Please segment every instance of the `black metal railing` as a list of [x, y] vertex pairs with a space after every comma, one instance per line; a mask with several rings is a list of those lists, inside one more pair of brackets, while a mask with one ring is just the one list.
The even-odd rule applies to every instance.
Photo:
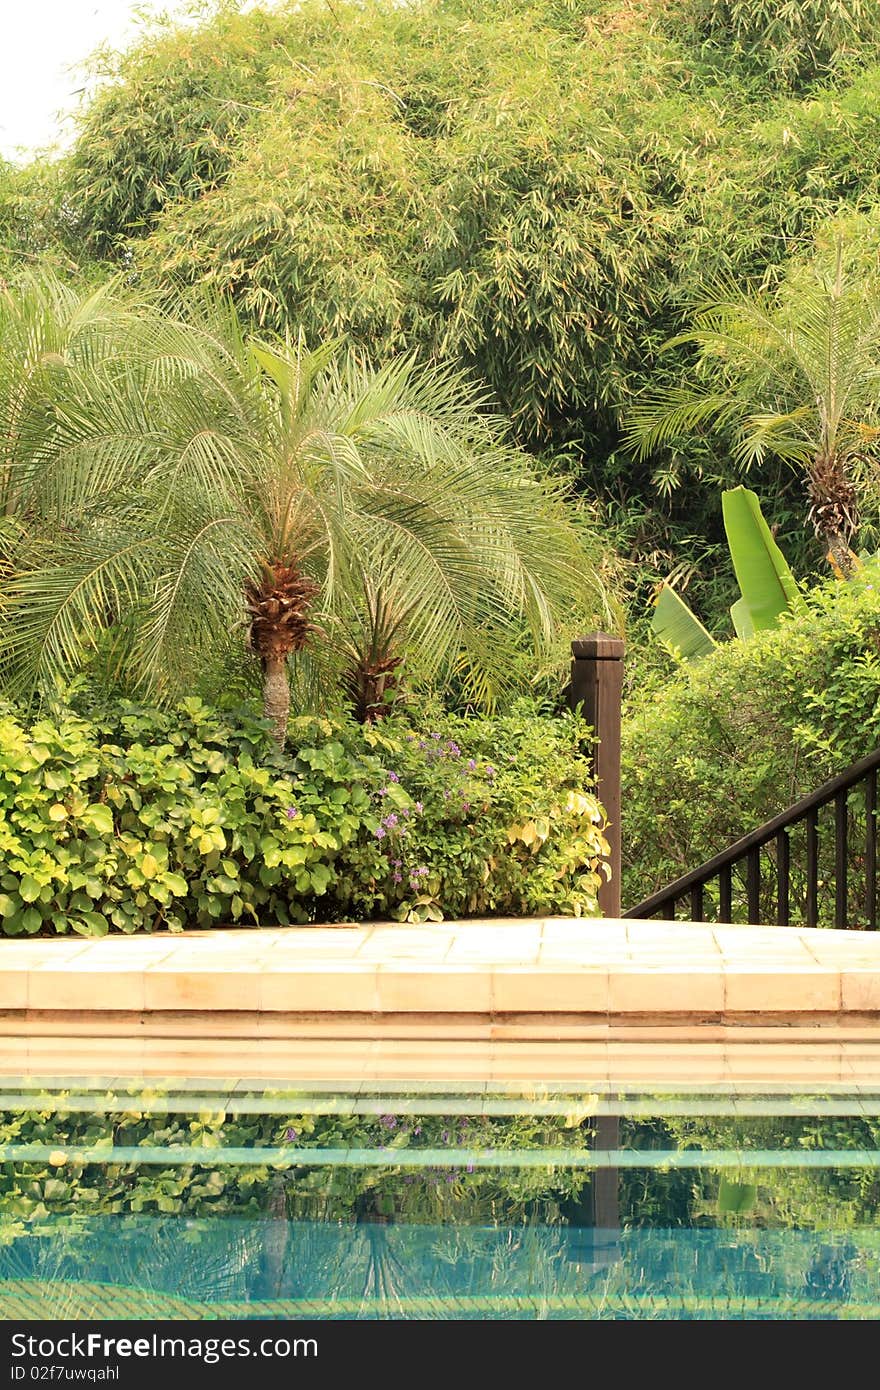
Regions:
[[824, 925], [877, 929], [877, 771], [880, 766], [880, 753], [878, 749], [711, 859], [623, 913], [625, 918], [648, 918], [659, 914], [674, 921], [680, 905], [688, 920], [790, 925], [796, 920], [808, 926]]

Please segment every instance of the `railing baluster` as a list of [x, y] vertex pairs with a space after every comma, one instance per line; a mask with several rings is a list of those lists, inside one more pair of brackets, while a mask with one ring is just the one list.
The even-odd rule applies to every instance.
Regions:
[[[625, 917], [648, 917], [660, 912], [675, 921], [679, 905], [696, 921], [706, 920], [705, 885], [718, 881], [718, 921], [727, 923], [740, 914], [740, 875], [744, 873], [748, 920], [757, 923], [765, 910], [770, 921], [770, 884], [766, 884], [768, 902], [762, 901], [761, 849], [775, 845], [776, 877], [776, 922], [790, 926], [792, 911], [791, 827], [805, 825], [804, 917], [807, 926], [818, 926], [820, 909], [825, 912], [825, 896], [831, 897], [833, 872], [834, 926], [847, 927], [850, 913], [849, 892], [856, 889], [849, 872], [850, 790], [863, 788], [866, 819], [864, 860], [859, 853], [859, 915], [862, 919], [861, 869], [864, 862], [864, 923], [872, 931], [880, 927], [878, 900], [878, 775], [880, 771], [880, 747], [733, 844], [624, 913]], [[828, 882], [820, 880], [819, 818], [822, 808], [834, 804], [834, 863], [824, 863]], [[798, 852], [795, 898], [800, 898], [802, 860]], [[733, 869], [737, 869], [737, 905], [733, 904]], [[831, 845], [825, 859], [831, 860]]]
[[732, 870], [729, 864], [722, 867], [719, 871], [719, 920], [723, 923], [730, 923], [732, 919]]
[[839, 792], [835, 799], [835, 927], [841, 929], [846, 927], [848, 912], [848, 801], [846, 790]]
[[783, 926], [789, 925], [790, 917], [789, 889], [790, 885], [790, 838], [786, 830], [781, 830], [777, 836], [776, 841], [777, 876], [777, 924]]
[[877, 772], [875, 768], [867, 775], [865, 796], [866, 806], [866, 903], [867, 925], [869, 929], [877, 929], [877, 903], [876, 880], [877, 845], [876, 822]]
[[818, 919], [818, 812], [814, 809], [807, 814], [806, 821], [806, 913], [806, 926], [816, 926]]
[[747, 862], [747, 882], [748, 920], [749, 924], [758, 924], [760, 920], [760, 847], [755, 847], [748, 851]]

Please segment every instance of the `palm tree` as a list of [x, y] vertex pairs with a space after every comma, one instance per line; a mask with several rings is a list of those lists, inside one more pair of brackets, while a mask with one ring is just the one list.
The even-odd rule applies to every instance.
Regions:
[[830, 275], [817, 268], [785, 298], [733, 294], [712, 302], [697, 315], [694, 327], [667, 345], [694, 344], [699, 350], [693, 383], [639, 402], [631, 411], [625, 435], [641, 456], [709, 423], [735, 430], [735, 458], [746, 469], [772, 455], [804, 471], [810, 521], [840, 570], [848, 574], [853, 566], [849, 543], [858, 525], [858, 490], [876, 464], [875, 442], [880, 434], [880, 303], [865, 290], [864, 280], [844, 271], [841, 243]]
[[[67, 529], [98, 495], [115, 491], [126, 453], [120, 434], [119, 402], [125, 352], [135, 312], [114, 280], [84, 295], [50, 277], [24, 276], [14, 288], [0, 286], [0, 582], [14, 567], [16, 558], [29, 533]], [[136, 421], [127, 419], [128, 432]]]
[[[281, 347], [246, 342], [230, 310], [213, 305], [193, 319], [145, 310], [136, 315], [117, 369], [110, 403], [95, 404], [88, 390], [76, 410], [61, 411], [47, 453], [57, 452], [74, 417], [78, 441], [88, 438], [88, 411], [94, 409], [99, 460], [92, 472], [112, 478], [112, 487], [90, 487], [87, 507], [73, 499], [69, 517], [32, 527], [7, 584], [0, 637], [0, 677], [11, 688], [31, 687], [77, 669], [110, 619], [118, 625], [118, 662], [145, 693], [164, 696], [187, 690], [232, 631], [242, 632], [262, 667], [264, 711], [281, 746], [289, 714], [291, 659], [302, 683], [333, 680], [363, 688], [362, 716], [380, 713], [392, 674], [406, 657], [421, 674], [438, 680], [464, 663], [472, 673], [491, 672], [513, 632], [545, 650], [578, 614], [608, 612], [605, 590], [560, 484], [537, 476], [531, 463], [507, 442], [503, 425], [473, 386], [451, 370], [418, 367], [411, 357], [373, 370], [330, 343], [313, 352], [298, 338]], [[106, 416], [117, 421], [111, 447]]]

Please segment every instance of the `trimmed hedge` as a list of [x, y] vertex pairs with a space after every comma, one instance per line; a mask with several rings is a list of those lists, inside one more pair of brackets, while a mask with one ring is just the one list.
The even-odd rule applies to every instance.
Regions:
[[0, 710], [0, 924], [5, 935], [76, 932], [89, 937], [119, 932], [387, 917], [417, 921], [486, 914], [597, 913], [597, 856], [605, 851], [603, 812], [590, 790], [589, 765], [582, 750], [586, 730], [574, 717], [547, 718], [528, 706], [496, 720], [439, 716], [425, 732], [398, 718], [373, 728], [315, 718], [293, 720], [286, 754], [274, 753], [262, 722], [244, 715], [226, 716], [191, 698], [169, 713], [122, 703], [110, 713], [86, 715], [65, 707], [29, 723], [9, 705]]
[[849, 584], [830, 581], [808, 594], [806, 613], [747, 641], [728, 641], [699, 663], [685, 664], [673, 679], [635, 694], [625, 712], [623, 736], [623, 777], [624, 905], [631, 905], [695, 867], [880, 744], [880, 564], [873, 560]]

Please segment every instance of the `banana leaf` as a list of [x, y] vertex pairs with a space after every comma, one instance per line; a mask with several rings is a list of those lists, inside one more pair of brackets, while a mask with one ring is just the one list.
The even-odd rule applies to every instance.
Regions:
[[695, 660], [708, 654], [716, 645], [713, 639], [688, 606], [671, 586], [665, 583], [660, 586], [650, 630], [659, 638], [675, 656], [685, 660]]
[[748, 606], [742, 597], [729, 607], [736, 636], [744, 641], [754, 635], [755, 629]]
[[750, 622], [753, 633], [775, 627], [781, 614], [787, 611], [795, 612], [802, 609], [803, 602], [793, 575], [764, 518], [756, 494], [741, 486], [722, 493], [722, 513], [732, 561], [742, 598], [733, 617], [737, 632], [744, 636]]

